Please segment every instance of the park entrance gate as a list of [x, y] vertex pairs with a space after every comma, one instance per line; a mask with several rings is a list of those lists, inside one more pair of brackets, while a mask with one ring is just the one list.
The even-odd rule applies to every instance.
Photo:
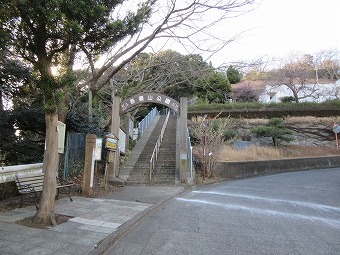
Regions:
[[[180, 136], [180, 150], [179, 154], [180, 156], [179, 165], [180, 181], [185, 183], [187, 180], [188, 158], [187, 142], [187, 98], [184, 97], [180, 98], [180, 102], [177, 101], [165, 95], [160, 94], [156, 93], [141, 93], [128, 98], [121, 102], [120, 98], [116, 96], [113, 97], [112, 112], [111, 132], [114, 134], [119, 134], [120, 122], [120, 117], [125, 114], [131, 111], [141, 104], [147, 104], [152, 103], [164, 105], [174, 111], [180, 118], [180, 130], [179, 128]], [[118, 176], [119, 162], [119, 153], [115, 153], [114, 158], [114, 162], [109, 165], [109, 180], [112, 180]]]

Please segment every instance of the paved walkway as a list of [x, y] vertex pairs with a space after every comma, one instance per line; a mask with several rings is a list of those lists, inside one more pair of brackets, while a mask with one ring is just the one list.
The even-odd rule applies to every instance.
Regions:
[[184, 187], [154, 186], [127, 186], [121, 191], [109, 194], [104, 198], [95, 198], [73, 197], [73, 203], [67, 197], [56, 201], [55, 213], [61, 214], [73, 217], [69, 221], [48, 229], [37, 229], [23, 226], [15, 223], [17, 221], [34, 215], [37, 212], [34, 206], [26, 207], [0, 213], [0, 254], [6, 255], [23, 254], [56, 255], [61, 254], [65, 255], [88, 254], [99, 254], [104, 250], [127, 229], [134, 224], [151, 210], [183, 191]]

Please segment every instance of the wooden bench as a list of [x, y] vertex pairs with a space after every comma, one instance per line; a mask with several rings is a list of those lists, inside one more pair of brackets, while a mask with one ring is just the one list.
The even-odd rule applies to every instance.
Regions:
[[[41, 174], [37, 175], [30, 175], [32, 176], [24, 175], [15, 175], [17, 188], [21, 196], [21, 200], [20, 207], [22, 207], [23, 201], [23, 196], [29, 194], [34, 193], [34, 202], [37, 209], [38, 209], [37, 203], [38, 193], [42, 191], [43, 187], [44, 174]], [[58, 199], [60, 193], [61, 194], [68, 194], [71, 201], [74, 201], [71, 197], [71, 189], [73, 185], [72, 183], [64, 182], [60, 182], [59, 178], [57, 178], [57, 184], [56, 188], [57, 190], [56, 199]]]

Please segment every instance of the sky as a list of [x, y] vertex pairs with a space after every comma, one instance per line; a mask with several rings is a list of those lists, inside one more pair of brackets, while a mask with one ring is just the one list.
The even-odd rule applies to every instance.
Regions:
[[[340, 0], [325, 0], [321, 1], [311, 0], [257, 0], [253, 10], [239, 17], [224, 20], [218, 27], [214, 27], [213, 33], [232, 36], [241, 33], [242, 36], [224, 47], [219, 53], [208, 59], [216, 67], [228, 63], [243, 61], [250, 62], [261, 57], [283, 59], [292, 54], [312, 54], [325, 50], [332, 50], [336, 49], [340, 50]], [[176, 50], [183, 54], [189, 54], [176, 47], [175, 48], [173, 43], [168, 46], [162, 47], [162, 50], [169, 49]], [[206, 59], [208, 54], [199, 53]]]
[[225, 62], [236, 61], [245, 59], [249, 60], [264, 56], [283, 58], [288, 56], [289, 54], [300, 53], [312, 54], [323, 50], [336, 49], [340, 50], [340, 0], [325, 0], [321, 1], [307, 0], [261, 0], [256, 9], [234, 20], [228, 20], [240, 31], [246, 31], [241, 38], [225, 47], [218, 56], [214, 56], [211, 62]]

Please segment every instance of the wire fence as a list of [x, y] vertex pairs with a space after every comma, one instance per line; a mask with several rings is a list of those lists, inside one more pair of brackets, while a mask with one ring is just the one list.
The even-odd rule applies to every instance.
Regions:
[[84, 133], [67, 133], [67, 139], [65, 153], [64, 171], [63, 176], [64, 179], [68, 179], [70, 177], [76, 176], [83, 172], [85, 159], [86, 139], [86, 134]]

